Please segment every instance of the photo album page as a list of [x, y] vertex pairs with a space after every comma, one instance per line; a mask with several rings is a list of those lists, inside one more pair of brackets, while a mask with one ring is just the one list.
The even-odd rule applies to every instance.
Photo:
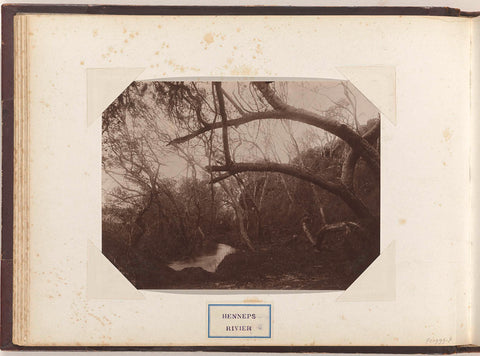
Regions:
[[22, 301], [14, 310], [14, 319], [23, 326], [14, 330], [14, 344], [34, 346], [269, 346], [462, 345], [480, 342], [473, 299], [479, 293], [473, 280], [475, 210], [472, 214], [472, 178], [479, 174], [470, 168], [473, 140], [471, 110], [479, 105], [471, 96], [472, 63], [478, 60], [479, 21], [471, 18], [406, 16], [145, 16], [50, 14], [22, 14], [15, 16], [18, 55], [26, 72], [26, 91], [17, 94], [26, 102], [28, 154], [28, 240], [20, 270], [26, 277], [14, 283], [14, 295]]

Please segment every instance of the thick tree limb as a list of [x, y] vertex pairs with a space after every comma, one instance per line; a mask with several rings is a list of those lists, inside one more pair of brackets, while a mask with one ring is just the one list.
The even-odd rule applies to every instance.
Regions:
[[224, 182], [220, 182], [220, 184], [224, 190], [227, 195], [229, 196], [231, 205], [234, 209], [237, 220], [239, 227], [241, 237], [250, 250], [254, 251], [255, 249], [248, 235], [245, 225], [246, 224], [244, 215], [242, 209], [240, 205], [235, 198], [232, 192]]
[[[318, 122], [315, 118], [309, 117], [305, 117], [302, 115], [296, 115], [280, 111], [265, 111], [267, 112], [250, 113], [236, 119], [229, 120], [226, 122], [227, 126], [237, 126], [258, 120], [267, 119], [277, 119], [281, 118], [304, 123], [321, 128], [324, 128], [322, 124]], [[221, 122], [217, 122], [203, 127], [187, 135], [172, 140], [169, 144], [174, 145], [180, 144], [188, 141], [206, 132], [223, 127]], [[378, 152], [367, 142], [367, 138], [358, 135], [352, 130], [347, 127], [346, 125], [337, 123], [334, 120], [326, 119], [327, 120], [335, 122], [335, 125], [339, 125], [350, 130], [353, 135], [357, 137], [355, 140], [359, 139], [365, 141], [374, 152], [376, 157], [378, 157], [378, 165], [376, 169], [378, 176], [380, 172]], [[360, 153], [353, 149], [352, 150], [359, 159]], [[353, 147], [350, 143], [346, 141], [352, 148]], [[356, 162], [352, 157], [351, 159]], [[378, 133], [379, 131], [379, 125], [378, 127]], [[337, 136], [341, 138], [340, 135]]]
[[[227, 121], [227, 126], [233, 126], [237, 127], [240, 125], [248, 123], [252, 121], [263, 119], [285, 118], [285, 114], [277, 111], [269, 111], [263, 112], [249, 113], [244, 115], [239, 118], [230, 120]], [[214, 122], [216, 123], [209, 124], [187, 135], [173, 139], [169, 144], [174, 145], [186, 142], [206, 132], [210, 131], [214, 129], [222, 128], [222, 122]]]
[[228, 167], [232, 162], [229, 146], [228, 137], [228, 131], [227, 116], [225, 108], [225, 103], [223, 95], [222, 87], [220, 82], [214, 82], [214, 87], [215, 85], [219, 105], [219, 109], [221, 118], [222, 130], [222, 138], [224, 150], [225, 162]]
[[237, 173], [246, 172], [276, 172], [286, 174], [314, 184], [341, 198], [355, 213], [359, 218], [373, 218], [368, 209], [358, 197], [344, 185], [340, 181], [336, 182], [330, 181], [318, 175], [314, 175], [301, 168], [298, 167], [291, 164], [285, 164], [270, 162], [260, 162], [258, 163], [233, 163], [229, 166], [216, 166], [206, 167], [207, 170], [214, 172], [227, 172], [232, 175]]
[[317, 249], [320, 248], [327, 232], [332, 232], [346, 230], [347, 232], [351, 230], [357, 230], [361, 235], [366, 235], [367, 233], [363, 227], [357, 223], [349, 221], [340, 222], [324, 225], [316, 234], [316, 242], [315, 244]]
[[232, 174], [230, 173], [225, 173], [215, 177], [211, 178], [211, 181], [210, 179], [209, 184], [213, 184], [218, 183], [232, 176]]
[[[237, 126], [258, 120], [267, 119], [288, 119], [324, 129], [336, 135], [350, 145], [357, 156], [362, 154], [354, 147], [366, 146], [371, 154], [369, 161], [364, 155], [365, 160], [370, 163], [374, 162], [374, 171], [379, 177], [380, 173], [379, 156], [377, 150], [368, 143], [367, 139], [361, 136], [356, 133], [346, 125], [330, 119], [324, 118], [312, 113], [312, 115], [303, 113], [299, 109], [293, 108], [295, 110], [300, 112], [288, 112], [276, 110], [263, 112], [249, 113], [244, 115], [239, 118], [226, 121], [227, 126]], [[174, 145], [186, 142], [204, 133], [214, 129], [222, 128], [222, 122], [217, 122], [203, 127], [187, 135], [175, 139], [168, 143]], [[352, 137], [347, 140], [342, 132], [347, 132], [347, 136]], [[326, 128], [327, 121], [329, 129]], [[318, 118], [322, 118], [319, 122]]]
[[286, 164], [271, 162], [260, 162], [256, 163], [235, 163], [230, 167], [225, 165], [221, 166], [215, 166], [207, 167], [207, 170], [214, 172], [229, 172], [232, 174], [251, 171], [262, 172], [277, 172], [282, 173], [302, 179], [313, 183], [333, 193], [338, 190], [340, 186], [319, 176], [313, 175], [302, 169], [291, 164]]
[[310, 111], [296, 108], [282, 101], [268, 83], [264, 82], [255, 82], [254, 84], [262, 94], [267, 101], [275, 110], [283, 112], [286, 118], [298, 121], [321, 128], [335, 135], [343, 140], [362, 156], [373, 170], [377, 176], [380, 176], [380, 160], [378, 152], [366, 140], [347, 125], [336, 120], [327, 118]]
[[255, 120], [268, 119], [286, 119], [299, 122], [319, 128], [331, 133], [346, 142], [355, 154], [357, 158], [352, 160], [353, 168], [359, 156], [363, 157], [378, 177], [380, 173], [380, 161], [378, 152], [368, 141], [368, 137], [363, 137], [347, 125], [336, 120], [324, 117], [315, 113], [293, 107], [282, 101], [268, 83], [256, 81], [255, 86], [274, 110], [265, 112], [248, 113], [235, 120], [227, 120], [224, 101], [220, 83], [215, 83], [216, 90], [222, 118], [222, 122], [209, 124], [185, 136], [172, 140], [170, 144], [182, 143], [211, 130], [222, 128], [226, 164], [222, 166], [210, 166], [206, 168], [211, 172], [223, 172], [224, 174], [212, 179], [212, 183], [219, 182], [237, 173], [250, 171], [265, 172], [276, 172], [286, 174], [311, 183], [324, 189], [342, 199], [355, 213], [360, 218], [375, 219], [364, 204], [354, 193], [350, 184], [346, 185], [340, 180], [330, 181], [317, 174], [313, 174], [303, 169], [290, 164], [283, 164], [270, 162], [252, 163], [236, 163], [232, 162], [228, 145], [228, 132], [227, 127], [241, 125]]
[[[342, 166], [341, 179], [343, 183], [350, 189], [353, 190], [354, 173], [355, 167], [359, 157], [360, 157], [359, 153], [353, 150], [350, 150], [345, 159]], [[363, 136], [370, 144], [373, 144], [380, 134], [380, 120], [375, 120], [374, 126], [367, 131]]]
[[344, 161], [342, 166], [341, 179], [344, 184], [350, 189], [353, 189], [354, 173], [356, 164], [359, 157], [357, 153], [352, 150], [350, 150], [347, 155]]

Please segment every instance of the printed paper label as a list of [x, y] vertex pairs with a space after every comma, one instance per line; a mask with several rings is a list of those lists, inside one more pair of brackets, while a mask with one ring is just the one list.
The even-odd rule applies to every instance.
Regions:
[[208, 338], [271, 338], [271, 304], [208, 304]]

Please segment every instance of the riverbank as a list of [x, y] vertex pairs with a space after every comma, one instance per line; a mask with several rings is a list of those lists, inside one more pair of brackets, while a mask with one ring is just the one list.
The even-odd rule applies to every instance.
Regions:
[[254, 251], [239, 249], [223, 258], [213, 274], [199, 267], [191, 267], [176, 271], [166, 265], [148, 266], [136, 269], [135, 277], [130, 275], [130, 279], [138, 289], [258, 289], [303, 290], [344, 290], [362, 273], [369, 263], [361, 253], [356, 253], [341, 247], [338, 242], [327, 244], [318, 251], [307, 243], [295, 241], [290, 244], [285, 243], [264, 245], [259, 247]]

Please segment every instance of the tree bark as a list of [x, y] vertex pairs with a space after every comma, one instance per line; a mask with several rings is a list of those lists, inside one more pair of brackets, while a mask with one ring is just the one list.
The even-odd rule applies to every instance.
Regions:
[[[228, 127], [233, 126], [237, 127], [240, 125], [248, 123], [254, 121], [264, 119], [272, 119], [285, 118], [285, 113], [277, 111], [268, 111], [264, 112], [260, 112], [250, 113], [243, 115], [240, 118], [228, 120], [226, 124]], [[187, 135], [176, 138], [170, 141], [169, 144], [174, 145], [180, 144], [188, 141], [202, 134], [210, 131], [216, 129], [224, 127], [222, 122], [214, 122], [198, 129], [194, 131]]]
[[237, 202], [234, 197], [232, 192], [228, 188], [225, 183], [226, 182], [221, 182], [221, 185], [225, 192], [229, 197], [236, 216], [237, 217], [240, 233], [242, 239], [250, 250], [254, 251], [255, 249], [249, 237], [245, 227], [245, 218], [241, 206]]
[[[372, 215], [368, 208], [355, 194], [353, 190], [353, 178], [355, 166], [359, 157], [363, 157], [378, 179], [380, 175], [380, 159], [378, 151], [371, 143], [379, 133], [379, 123], [363, 136], [347, 125], [334, 119], [322, 116], [316, 113], [294, 107], [286, 103], [276, 94], [274, 89], [266, 82], [254, 82], [253, 84], [273, 109], [269, 111], [243, 114], [239, 119], [227, 120], [225, 105], [221, 84], [217, 82], [215, 86], [219, 105], [219, 112], [222, 119], [219, 123], [215, 122], [208, 124], [185, 136], [172, 140], [169, 144], [180, 144], [211, 130], [222, 128], [223, 143], [225, 156], [225, 165], [205, 167], [210, 172], [222, 172], [219, 176], [212, 178], [211, 183], [220, 182], [233, 175], [243, 172], [276, 172], [292, 176], [311, 183], [337, 196], [345, 202], [359, 218], [365, 222], [366, 226], [375, 228], [378, 224], [378, 217]], [[228, 145], [228, 127], [241, 125], [252, 121], [264, 119], [285, 119], [299, 122], [319, 128], [332, 134], [344, 141], [350, 146], [351, 152], [343, 164], [341, 177], [333, 180], [325, 178], [320, 174], [313, 174], [306, 169], [292, 164], [284, 164], [271, 162], [237, 163], [232, 161]]]
[[267, 101], [274, 109], [285, 113], [286, 118], [293, 119], [321, 128], [335, 135], [343, 140], [350, 145], [352, 149], [365, 159], [376, 175], [380, 176], [380, 159], [378, 153], [375, 148], [370, 145], [367, 140], [357, 133], [347, 125], [333, 119], [327, 118], [306, 110], [296, 108], [284, 102], [278, 97], [273, 89], [265, 82], [255, 82], [254, 84], [262, 94]]
[[[343, 163], [342, 167], [341, 180], [349, 189], [353, 190], [354, 173], [356, 164], [360, 156], [357, 152], [351, 149], [347, 155]], [[376, 120], [374, 126], [363, 135], [363, 138], [367, 140], [370, 144], [374, 144], [375, 141], [379, 138], [380, 132], [380, 120]]]
[[314, 184], [326, 190], [335, 195], [339, 196], [352, 210], [358, 217], [370, 219], [373, 217], [367, 208], [359, 198], [342, 183], [329, 181], [318, 175], [314, 175], [306, 171], [291, 164], [285, 164], [269, 162], [263, 162], [259, 163], [233, 163], [229, 167], [225, 166], [217, 166], [207, 167], [207, 170], [219, 172], [223, 172], [227, 171], [232, 175], [238, 173], [251, 171], [252, 172], [278, 172], [292, 176]]
[[247, 245], [250, 250], [253, 251], [255, 250], [246, 230], [245, 225], [245, 218], [242, 211], [240, 207], [235, 207], [235, 211], [237, 218], [241, 236], [244, 241]]
[[228, 133], [227, 116], [225, 108], [225, 104], [221, 84], [220, 82], [214, 82], [216, 90], [219, 105], [219, 109], [221, 118], [222, 130], [222, 138], [224, 150], [225, 163], [228, 167], [232, 162], [229, 146], [228, 137]]
[[316, 242], [313, 237], [308, 226], [308, 219], [304, 218], [301, 223], [302, 229], [303, 230], [308, 241], [314, 246], [316, 245]]

